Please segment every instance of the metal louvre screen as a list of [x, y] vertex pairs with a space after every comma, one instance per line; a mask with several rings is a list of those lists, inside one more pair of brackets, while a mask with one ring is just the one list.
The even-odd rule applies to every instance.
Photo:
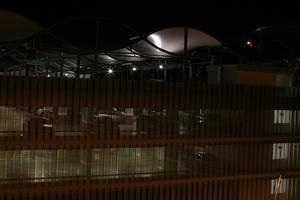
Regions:
[[287, 199], [296, 200], [300, 199], [299, 189], [300, 147], [300, 90], [296, 88], [277, 88], [273, 87], [208, 85], [192, 83], [160, 83], [148, 81], [137, 81], [53, 78], [21, 77], [12, 77], [0, 76], [0, 199], [210, 199], [230, 200], [235, 199]]
[[300, 165], [299, 154], [299, 143], [282, 143], [238, 144], [207, 144], [146, 147], [141, 146], [136, 147], [101, 148], [89, 149], [67, 149], [45, 150], [26, 150], [0, 151], [1, 158], [0, 165], [2, 170], [0, 176], [1, 184], [24, 182], [46, 182], [87, 179], [117, 179], [147, 177], [151, 178], [162, 177], [168, 178], [187, 177], [209, 177], [238, 176], [252, 174], [275, 173], [280, 172], [297, 173]]

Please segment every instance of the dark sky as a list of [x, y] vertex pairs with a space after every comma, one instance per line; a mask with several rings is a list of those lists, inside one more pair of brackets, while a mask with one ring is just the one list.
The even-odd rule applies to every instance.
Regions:
[[[225, 45], [237, 51], [244, 47], [244, 43], [249, 37], [249, 33], [260, 27], [269, 26], [291, 26], [299, 27], [292, 37], [285, 33], [276, 38], [298, 56], [300, 52], [300, 23], [299, 6], [286, 0], [276, 1], [248, 1], [242, 0], [234, 2], [226, 1], [213, 2], [212, 0], [180, 0], [166, 1], [162, 0], [158, 1], [143, 0], [137, 1], [124, 0], [120, 1], [114, 0], [99, 0], [95, 2], [86, 0], [80, 2], [68, 0], [53, 1], [47, 0], [40, 0], [31, 4], [27, 1], [10, 2], [13, 4], [2, 8], [12, 11], [30, 18], [44, 27], [48, 28], [59, 22], [69, 19], [81, 17], [91, 17], [108, 18], [130, 26], [139, 33], [143, 34], [169, 27], [176, 26], [187, 26], [197, 28], [215, 37]], [[64, 26], [60, 26], [60, 32], [55, 29], [59, 36], [65, 40], [78, 41], [88, 43], [89, 36], [83, 37], [84, 28], [82, 31], [76, 29], [85, 26], [79, 26], [75, 25], [71, 29]], [[106, 41], [118, 43], [117, 37], [118, 31], [110, 31], [114, 33], [107, 33], [114, 40], [108, 40], [105, 34], [102, 33], [103, 38], [106, 38], [102, 45]], [[273, 46], [268, 47], [269, 43], [264, 42], [264, 48], [273, 53]], [[280, 51], [286, 51], [286, 48], [280, 47]], [[77, 38], [85, 38], [84, 42]], [[119, 41], [124, 41], [122, 36]], [[92, 31], [85, 31], [89, 34]], [[75, 39], [70, 37], [74, 35]], [[109, 31], [112, 29], [104, 29]], [[120, 35], [124, 35], [120, 31]], [[125, 36], [124, 38], [130, 38]]]
[[247, 29], [256, 26], [271, 24], [290, 24], [299, 23], [300, 19], [298, 15], [299, 10], [297, 5], [290, 4], [285, 1], [275, 4], [274, 1], [269, 3], [257, 2], [253, 1], [249, 2], [245, 1], [238, 2], [209, 3], [211, 1], [187, 1], [183, 0], [166, 2], [162, 0], [160, 1], [104, 1], [102, 0], [97, 3], [91, 3], [88, 1], [75, 2], [77, 1], [54, 1], [44, 0], [34, 4], [17, 4], [6, 7], [8, 9], [30, 17], [45, 26], [51, 25], [66, 18], [84, 16], [90, 16], [107, 17], [119, 20], [138, 28], [145, 29], [167, 25], [180, 25], [184, 24], [198, 27], [202, 26], [212, 28], [216, 27], [220, 30], [234, 28]]
[[300, 18], [298, 14], [300, 7], [285, 1], [278, 2], [248, 1], [241, 1], [237, 2], [221, 1], [217, 2], [197, 0], [198, 1], [187, 1], [183, 0], [177, 1], [128, 1], [98, 1], [95, 3], [91, 1], [83, 1], [79, 2], [73, 1], [53, 1], [45, 0], [33, 4], [29, 4], [25, 1], [5, 8], [10, 10], [29, 17], [43, 26], [48, 27], [63, 20], [70, 18], [88, 16], [109, 18], [128, 25], [140, 32], [144, 33], [157, 30], [165, 27], [176, 26], [189, 26], [197, 28], [212, 34], [221, 39], [226, 38], [230, 39], [247, 33], [259, 27], [271, 25], [300, 25]]

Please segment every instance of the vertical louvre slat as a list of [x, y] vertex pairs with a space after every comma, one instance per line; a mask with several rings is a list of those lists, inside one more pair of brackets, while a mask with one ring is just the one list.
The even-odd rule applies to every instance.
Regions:
[[13, 77], [9, 77], [7, 85], [7, 99], [8, 97], [7, 105], [13, 107], [11, 106], [15, 106], [16, 100], [16, 91], [15, 93], [16, 86], [15, 77], [11, 76]]

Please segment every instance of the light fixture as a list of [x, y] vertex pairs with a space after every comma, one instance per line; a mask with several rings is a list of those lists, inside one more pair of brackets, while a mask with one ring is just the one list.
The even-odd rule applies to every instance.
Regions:
[[108, 73], [111, 74], [113, 73], [113, 70], [112, 69], [108, 69]]
[[68, 76], [68, 73], [65, 73], [65, 76]]
[[247, 40], [246, 43], [247, 46], [252, 47], [253, 47], [253, 44], [251, 40]]
[[132, 71], [136, 71], [137, 69], [138, 68], [134, 67], [133, 66]]
[[53, 127], [52, 124], [43, 124], [42, 126], [44, 127], [51, 128]]
[[163, 65], [159, 65], [159, 69], [163, 69], [165, 67]]
[[50, 77], [49, 73], [47, 76], [48, 77]]

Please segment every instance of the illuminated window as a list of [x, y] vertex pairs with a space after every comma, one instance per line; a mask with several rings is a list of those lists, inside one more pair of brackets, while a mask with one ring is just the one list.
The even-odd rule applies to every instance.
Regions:
[[288, 153], [290, 145], [289, 143], [274, 143], [273, 146], [273, 150], [272, 159], [287, 159], [288, 157]]
[[58, 115], [61, 116], [66, 116], [67, 114], [68, 108], [66, 107], [58, 107]]
[[276, 194], [284, 193], [286, 192], [287, 180], [285, 179], [272, 179], [271, 182], [271, 194], [275, 194], [278, 193]]
[[283, 124], [290, 123], [291, 121], [292, 115], [292, 111], [290, 110], [274, 110], [274, 124]]

